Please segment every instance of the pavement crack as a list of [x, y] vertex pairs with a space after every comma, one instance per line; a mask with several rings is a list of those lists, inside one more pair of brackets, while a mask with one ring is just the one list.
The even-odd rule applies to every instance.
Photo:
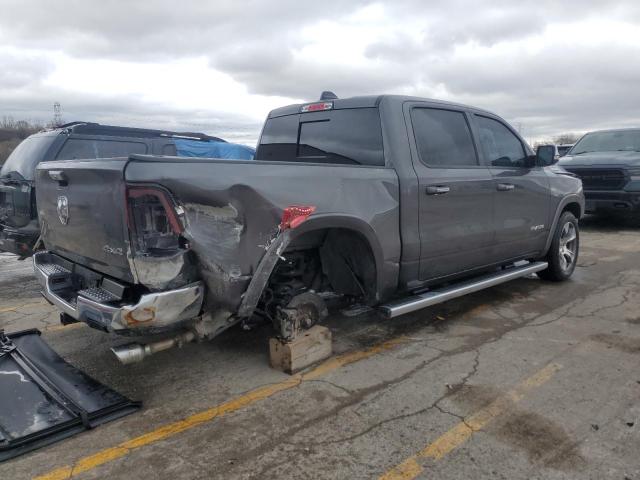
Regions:
[[468, 424], [465, 417], [456, 413], [449, 411], [445, 409], [439, 405], [439, 402], [437, 402], [432, 406], [441, 412], [443, 414], [455, 417], [456, 418], [467, 427], [470, 431], [474, 432], [476, 431], [472, 426]]
[[354, 391], [342, 386], [328, 380], [320, 379], [312, 379], [310, 380], [305, 380], [305, 383], [320, 383], [329, 385], [339, 390], [340, 390], [349, 395], [353, 395]]

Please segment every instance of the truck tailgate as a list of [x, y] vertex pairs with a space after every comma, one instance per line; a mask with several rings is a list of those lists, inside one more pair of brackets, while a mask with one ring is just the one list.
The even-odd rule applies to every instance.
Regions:
[[41, 223], [43, 240], [47, 249], [54, 251], [74, 262], [82, 264], [100, 272], [125, 281], [132, 282], [134, 278], [128, 261], [129, 243], [126, 215], [124, 172], [128, 159], [124, 158], [84, 161], [65, 161], [40, 163], [36, 172], [36, 192], [39, 218]]

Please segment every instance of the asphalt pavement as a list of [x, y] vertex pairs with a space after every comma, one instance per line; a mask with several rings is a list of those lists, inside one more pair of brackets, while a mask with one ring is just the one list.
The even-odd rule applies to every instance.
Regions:
[[236, 328], [211, 341], [161, 353], [139, 364], [126, 367], [117, 363], [109, 348], [132, 340], [103, 333], [81, 324], [59, 325], [57, 312], [40, 297], [29, 262], [0, 254], [0, 327], [9, 332], [38, 327], [46, 341], [66, 360], [102, 382], [143, 404], [142, 411], [0, 465], [0, 479], [126, 478], [221, 479], [309, 478], [346, 479], [603, 479], [640, 480], [640, 228], [622, 220], [588, 218], [583, 221], [580, 260], [571, 282], [550, 284], [532, 276], [392, 320], [385, 320], [372, 313], [353, 318], [335, 314], [326, 321], [334, 336], [334, 357], [293, 377], [272, 369], [268, 365], [268, 337], [273, 333], [266, 324], [247, 331]]

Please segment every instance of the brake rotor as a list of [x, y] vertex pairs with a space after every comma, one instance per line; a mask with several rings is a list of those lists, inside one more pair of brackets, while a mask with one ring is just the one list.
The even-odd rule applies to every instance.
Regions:
[[294, 339], [302, 332], [307, 330], [320, 321], [328, 316], [328, 310], [323, 299], [313, 292], [304, 292], [293, 297], [285, 307], [279, 308], [274, 322], [279, 337], [286, 341], [290, 341]]

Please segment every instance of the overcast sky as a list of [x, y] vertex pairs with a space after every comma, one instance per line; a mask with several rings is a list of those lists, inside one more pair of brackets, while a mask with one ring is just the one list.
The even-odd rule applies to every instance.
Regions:
[[309, 2], [294, 0], [237, 1], [147, 0], [138, 2], [114, 0], [0, 0], [0, 114], [22, 119], [49, 121], [55, 100], [61, 103], [65, 121], [84, 120], [124, 125], [196, 130], [251, 144], [257, 138], [262, 121], [270, 109], [287, 104], [317, 99], [322, 90], [331, 90], [342, 97], [365, 94], [397, 93], [451, 100], [490, 109], [521, 128], [527, 139], [597, 128], [640, 125], [640, 2], [522, 0], [518, 1], [399, 0], [383, 2], [329, 0]]

